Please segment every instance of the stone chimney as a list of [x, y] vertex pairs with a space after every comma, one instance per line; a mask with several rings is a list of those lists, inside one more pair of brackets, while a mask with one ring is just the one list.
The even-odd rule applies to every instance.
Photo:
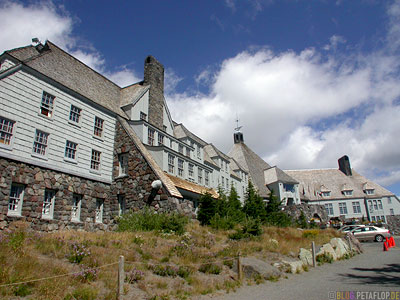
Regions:
[[241, 132], [235, 132], [234, 135], [234, 143], [236, 144], [245, 142], [244, 141], [243, 133]]
[[149, 105], [148, 122], [163, 131], [163, 122], [164, 90], [164, 69], [163, 65], [159, 62], [152, 56], [148, 56], [145, 60], [144, 67], [144, 85], [150, 85], [149, 96]]
[[339, 170], [343, 172], [346, 176], [352, 176], [352, 174], [349, 157], [346, 155], [345, 155], [339, 159], [338, 162], [339, 166]]

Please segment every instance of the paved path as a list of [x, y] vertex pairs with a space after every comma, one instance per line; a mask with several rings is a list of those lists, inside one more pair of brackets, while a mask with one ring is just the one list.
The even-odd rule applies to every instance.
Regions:
[[[269, 300], [291, 299], [302, 300], [347, 299], [363, 299], [361, 298], [353, 298], [348, 294], [337, 294], [338, 291], [362, 291], [366, 292], [389, 291], [395, 291], [399, 292], [396, 299], [400, 299], [400, 237], [396, 237], [396, 243], [397, 247], [391, 249], [387, 252], [382, 252], [382, 243], [363, 243], [364, 253], [349, 260], [345, 260], [323, 265], [304, 273], [291, 275], [286, 279], [282, 279], [277, 282], [268, 282], [258, 285], [241, 287], [236, 292], [223, 295], [210, 297], [201, 297], [202, 300], [210, 299], [217, 300], [260, 300], [264, 299]], [[384, 299], [375, 294], [374, 298], [363, 298], [366, 299]]]

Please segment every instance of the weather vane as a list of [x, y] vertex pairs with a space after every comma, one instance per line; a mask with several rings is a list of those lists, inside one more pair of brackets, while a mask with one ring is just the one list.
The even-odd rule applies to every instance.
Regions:
[[237, 125], [235, 129], [234, 130], [239, 132], [240, 130], [243, 126], [239, 126], [239, 119], [237, 114], [236, 119], [236, 123]]

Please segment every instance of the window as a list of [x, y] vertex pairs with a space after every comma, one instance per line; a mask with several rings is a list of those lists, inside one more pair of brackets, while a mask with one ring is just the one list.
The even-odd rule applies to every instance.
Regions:
[[81, 109], [73, 105], [71, 105], [70, 116], [69, 115], [69, 120], [75, 123], [79, 123], [80, 122], [81, 110]]
[[159, 133], [158, 134], [158, 145], [160, 146], [164, 144], [164, 135], [163, 135]]
[[387, 200], [388, 204], [391, 204], [392, 202], [392, 201], [391, 197], [388, 197]]
[[182, 154], [183, 154], [184, 149], [183, 151], [184, 148], [183, 145], [179, 144], [178, 147], [178, 152]]
[[385, 216], [381, 216], [381, 221], [384, 222], [385, 222]]
[[147, 114], [143, 113], [145, 112], [140, 112], [140, 119], [146, 121], [147, 121]]
[[347, 196], [351, 196], [353, 193], [353, 191], [351, 190], [346, 190], [342, 191], [343, 195]]
[[48, 92], [43, 92], [42, 97], [41, 105], [40, 110], [40, 114], [50, 118], [52, 118], [53, 114], [54, 102], [55, 96], [53, 96], [47, 93]]
[[175, 158], [173, 155], [169, 154], [168, 155], [168, 172], [172, 174], [174, 174], [174, 170]]
[[228, 172], [228, 164], [229, 163], [225, 162], [225, 171]]
[[0, 144], [6, 145], [7, 146], [11, 146], [12, 144], [13, 138], [13, 134], [14, 122], [4, 118], [0, 117]]
[[186, 147], [186, 156], [190, 158], [190, 150], [191, 152], [190, 148]]
[[374, 193], [374, 189], [366, 189], [365, 192], [367, 195], [373, 195]]
[[80, 220], [80, 216], [82, 195], [74, 194], [73, 195], [73, 200], [71, 214], [71, 220], [74, 221], [79, 222]]
[[197, 145], [197, 157], [200, 158], [201, 158], [201, 154], [200, 145]]
[[184, 171], [184, 161], [182, 159], [178, 159], [178, 176], [183, 177]]
[[118, 155], [119, 165], [119, 176], [122, 176], [128, 174], [128, 153], [122, 153]]
[[23, 201], [24, 190], [24, 186], [19, 184], [15, 184], [13, 183], [11, 187], [11, 190], [9, 198], [8, 211], [8, 215], [21, 216], [22, 207]]
[[345, 202], [341, 202], [340, 204], [339, 202], [339, 209], [340, 215], [346, 215], [348, 213], [347, 208], [347, 206]]
[[72, 160], [76, 160], [77, 145], [79, 144], [66, 140], [65, 154], [65, 158]]
[[148, 128], [148, 145], [153, 146], [154, 142], [154, 136], [155, 132], [154, 129]]
[[95, 118], [94, 129], [94, 136], [102, 138], [103, 132], [104, 120], [96, 116]]
[[200, 168], [198, 168], [198, 183], [201, 184], [203, 183], [203, 170]]
[[49, 134], [41, 131], [40, 130], [36, 130], [34, 143], [33, 146], [33, 152], [42, 156], [45, 156], [46, 154], [47, 147]]
[[324, 204], [324, 205], [328, 215], [334, 215], [333, 208], [333, 204], [331, 203], [328, 203]]
[[360, 204], [357, 200], [357, 202], [352, 202], [353, 209], [353, 213], [357, 214], [361, 213], [361, 209]]
[[284, 182], [283, 187], [286, 192], [290, 192], [294, 193], [294, 191], [295, 193], [294, 184], [289, 184], [285, 183]]
[[376, 217], [374, 216], [372, 216], [372, 221], [376, 221]]
[[390, 215], [394, 216], [394, 209], [392, 207], [390, 210]]
[[104, 200], [102, 199], [96, 199], [96, 203], [95, 218], [95, 222], [98, 223], [102, 223], [103, 221], [103, 208]]
[[53, 217], [55, 201], [55, 191], [46, 189], [45, 191], [43, 204], [42, 211], [42, 218], [47, 219], [52, 219]]
[[378, 200], [378, 207], [381, 211], [383, 209], [382, 200]]
[[92, 150], [91, 161], [91, 169], [96, 171], [100, 171], [100, 166], [101, 152], [96, 150]]
[[193, 179], [194, 177], [194, 165], [190, 163], [189, 162], [188, 169], [188, 173], [189, 179]]
[[228, 178], [224, 179], [226, 180], [225, 184], [227, 191], [229, 188], [229, 183]]
[[209, 172], [207, 171], [205, 171], [205, 185], [208, 186], [209, 184]]
[[118, 197], [118, 205], [119, 207], [118, 216], [122, 216], [125, 212], [126, 208], [125, 196], [119, 194]]
[[163, 125], [163, 131], [166, 132], [167, 130], [167, 126], [165, 125]]
[[379, 210], [378, 209], [377, 201], [375, 200], [373, 200], [373, 205], [375, 210]]
[[331, 192], [329, 191], [323, 191], [325, 192], [321, 192], [321, 196], [325, 197], [329, 197], [331, 194]]
[[371, 200], [368, 201], [369, 207], [370, 212], [373, 212], [373, 205]]

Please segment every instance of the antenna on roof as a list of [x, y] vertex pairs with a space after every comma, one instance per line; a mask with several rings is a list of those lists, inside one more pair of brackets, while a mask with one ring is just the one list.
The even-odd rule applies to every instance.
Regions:
[[239, 119], [237, 113], [236, 115], [236, 125], [237, 125], [235, 129], [234, 130], [238, 132], [240, 131], [240, 129], [244, 126], [239, 126]]

